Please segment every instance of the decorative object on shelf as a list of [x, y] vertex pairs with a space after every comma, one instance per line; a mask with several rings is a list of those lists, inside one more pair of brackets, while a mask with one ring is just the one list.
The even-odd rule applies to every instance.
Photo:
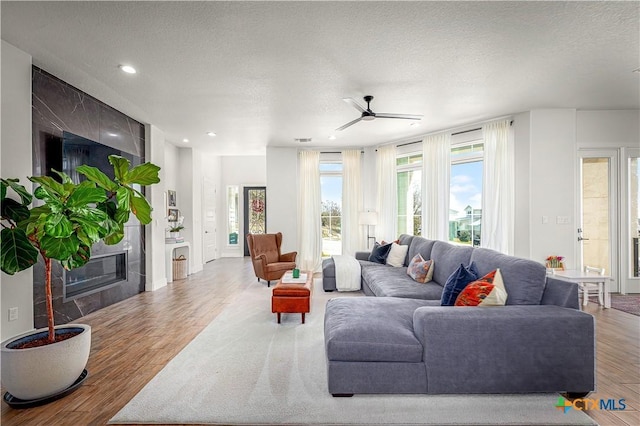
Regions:
[[292, 273], [292, 277], [295, 278], [300, 278], [300, 270], [296, 268], [294, 269], [293, 269]]
[[187, 267], [187, 258], [183, 254], [173, 259], [173, 281], [184, 279], [186, 279], [188, 274]]
[[169, 209], [169, 216], [166, 217], [168, 225], [166, 229], [170, 234], [170, 238], [176, 239], [180, 238], [180, 231], [186, 228], [183, 226], [184, 216], [181, 216], [178, 209]]
[[562, 256], [551, 255], [546, 258], [546, 268], [550, 270], [565, 270], [564, 265], [562, 261], [565, 258]]
[[[2, 223], [0, 269], [11, 276], [36, 264], [39, 254], [44, 260], [46, 301], [48, 328], [38, 329], [7, 340], [1, 344], [2, 360], [2, 384], [8, 395], [27, 404], [51, 402], [51, 397], [71, 389], [85, 371], [91, 344], [91, 327], [79, 324], [55, 326], [51, 285], [52, 260], [58, 260], [67, 271], [78, 268], [88, 263], [91, 258], [91, 247], [101, 241], [108, 245], [118, 244], [124, 237], [124, 227], [132, 212], [143, 226], [151, 222], [151, 207], [138, 187], [159, 183], [159, 167], [151, 163], [146, 163], [130, 168], [130, 160], [117, 155], [110, 155], [108, 159], [113, 168], [113, 180], [97, 168], [82, 164], [74, 170], [87, 179], [77, 184], [66, 174], [56, 171], [59, 181], [49, 176], [29, 177], [30, 181], [39, 185], [32, 194], [16, 179], [0, 179], [1, 219]], [[43, 202], [35, 207], [29, 207], [34, 196]], [[16, 199], [8, 197], [10, 190], [17, 195]]]
[[167, 193], [167, 203], [169, 207], [175, 207], [177, 206], [176, 191], [174, 190], [168, 190]]

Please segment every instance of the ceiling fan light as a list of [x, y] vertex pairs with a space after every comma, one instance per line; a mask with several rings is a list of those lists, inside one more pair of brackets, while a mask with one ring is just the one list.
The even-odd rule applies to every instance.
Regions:
[[362, 120], [367, 121], [371, 121], [375, 119], [375, 116], [373, 115], [364, 115], [362, 118]]

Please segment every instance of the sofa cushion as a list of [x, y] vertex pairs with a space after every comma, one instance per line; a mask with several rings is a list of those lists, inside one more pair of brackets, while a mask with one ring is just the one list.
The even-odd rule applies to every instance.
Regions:
[[495, 269], [500, 268], [505, 288], [508, 294], [507, 305], [535, 305], [540, 304], [545, 287], [546, 273], [546, 267], [540, 263], [530, 260], [507, 255], [485, 248], [476, 248], [473, 252], [471, 259], [475, 261], [480, 275], [485, 275]]
[[468, 284], [460, 293], [455, 301], [455, 306], [504, 306], [508, 296], [503, 284], [499, 268]]
[[479, 278], [475, 270], [475, 266], [472, 264], [466, 267], [461, 263], [458, 268], [450, 275], [446, 282], [442, 293], [441, 302], [441, 306], [454, 306], [455, 303], [459, 295], [464, 289], [468, 285]]
[[419, 283], [426, 283], [432, 280], [433, 272], [434, 269], [433, 264], [433, 260], [424, 260], [422, 256], [418, 252], [411, 260], [407, 268], [407, 274], [415, 281]]
[[375, 242], [374, 246], [368, 259], [371, 263], [372, 262], [380, 264], [385, 264], [391, 247], [391, 243], [383, 244]]
[[[397, 244], [403, 245], [410, 246], [412, 242], [415, 238], [422, 238], [411, 235], [405, 234], [401, 234], [398, 238], [397, 242], [399, 243]], [[409, 258], [409, 253], [407, 250], [406, 256], [403, 263], [404, 266], [407, 266], [411, 258], [410, 256]]]
[[423, 284], [418, 283], [408, 276], [405, 268], [396, 268], [383, 265], [375, 265], [371, 264], [365, 265], [361, 261], [362, 271], [362, 278], [367, 284], [372, 293], [376, 296], [390, 296], [404, 298], [410, 298], [432, 300], [440, 300], [442, 292], [442, 286], [431, 282]]
[[440, 241], [436, 241], [433, 245], [431, 253], [431, 257], [434, 261], [435, 266], [433, 280], [440, 285], [444, 285], [451, 274], [457, 269], [460, 264], [469, 265], [471, 258], [471, 254], [474, 249], [470, 246], [459, 246]]
[[411, 299], [358, 297], [359, 298], [336, 298], [329, 300], [326, 306], [325, 321], [325, 342], [328, 361], [398, 362], [422, 362], [423, 345], [418, 340], [413, 331], [413, 314], [416, 308], [426, 305], [425, 301]]
[[404, 264], [408, 249], [409, 245], [400, 245], [395, 242], [391, 244], [391, 248], [388, 255], [386, 260], [386, 264], [395, 267], [401, 267], [406, 265]]

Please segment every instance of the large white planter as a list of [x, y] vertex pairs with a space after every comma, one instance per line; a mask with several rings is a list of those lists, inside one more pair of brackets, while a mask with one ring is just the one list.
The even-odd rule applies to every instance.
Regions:
[[33, 400], [54, 395], [68, 388], [79, 378], [87, 363], [91, 346], [91, 327], [83, 324], [68, 324], [55, 327], [58, 329], [82, 329], [82, 333], [63, 341], [39, 347], [24, 349], [11, 349], [6, 347], [17, 340], [28, 338], [39, 333], [47, 334], [48, 328], [39, 329], [11, 338], [1, 343], [1, 378], [3, 387], [13, 396], [22, 400]]

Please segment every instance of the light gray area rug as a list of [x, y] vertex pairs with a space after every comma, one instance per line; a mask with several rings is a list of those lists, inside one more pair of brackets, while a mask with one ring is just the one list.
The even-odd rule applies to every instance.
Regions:
[[511, 395], [356, 395], [351, 398], [334, 398], [328, 393], [323, 335], [324, 306], [330, 297], [360, 297], [359, 293], [323, 293], [320, 280], [315, 279], [312, 309], [303, 326], [300, 321], [300, 314], [283, 314], [282, 323], [277, 325], [276, 315], [271, 313], [271, 291], [258, 283], [234, 297], [229, 305], [119, 412], [111, 419], [109, 423], [131, 423], [259, 425], [264, 424], [393, 425], [510, 424], [557, 424], [588, 425], [595, 424], [586, 414], [572, 410], [565, 414], [554, 407], [559, 395], [549, 394]]

